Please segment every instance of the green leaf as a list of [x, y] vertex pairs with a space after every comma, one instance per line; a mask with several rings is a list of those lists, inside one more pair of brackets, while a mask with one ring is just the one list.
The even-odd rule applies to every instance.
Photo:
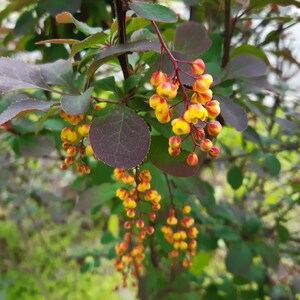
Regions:
[[270, 267], [275, 267], [278, 265], [280, 258], [278, 252], [278, 250], [274, 247], [276, 246], [271, 246], [264, 243], [260, 243], [256, 245], [255, 244], [254, 249], [257, 253], [257, 254], [261, 256], [265, 264]]
[[40, 0], [36, 9], [40, 13], [45, 12], [50, 13], [51, 16], [55, 16], [57, 14], [61, 12], [65, 12], [65, 11], [73, 13], [80, 10], [81, 2], [81, 0], [75, 0], [71, 1], [67, 0]]
[[115, 92], [116, 82], [115, 83], [115, 78], [114, 76], [110, 76], [93, 82], [92, 85], [93, 86], [98, 89], [105, 91], [108, 91]]
[[98, 32], [94, 34], [81, 41], [77, 42], [72, 45], [71, 51], [71, 55], [72, 57], [76, 54], [82, 50], [86, 48], [90, 48], [96, 45], [98, 45], [103, 44], [107, 36], [105, 33], [101, 32]]
[[274, 156], [270, 154], [266, 154], [265, 156], [265, 160], [266, 166], [268, 171], [271, 176], [277, 176], [280, 172], [281, 168], [281, 164], [279, 160]]
[[246, 243], [242, 242], [237, 244], [231, 248], [229, 250], [225, 261], [226, 263], [227, 270], [235, 275], [245, 275], [245, 273], [249, 272], [251, 266], [252, 260], [252, 253], [251, 249]]
[[231, 185], [234, 190], [236, 190], [242, 185], [243, 181], [243, 175], [242, 171], [238, 167], [234, 165], [228, 172], [227, 175], [227, 180], [230, 185]]
[[196, 173], [198, 169], [198, 165], [193, 167], [189, 166], [186, 162], [186, 159], [188, 155], [188, 152], [183, 150], [179, 156], [173, 157], [169, 155], [168, 150], [168, 141], [166, 138], [159, 136], [152, 137], [151, 145], [148, 157], [153, 164], [164, 172], [174, 176], [181, 177], [188, 177], [192, 176]]
[[177, 17], [175, 13], [170, 9], [167, 7], [158, 4], [142, 2], [133, 2], [129, 4], [129, 6], [137, 15], [143, 18], [151, 21], [155, 21], [165, 23], [173, 23], [177, 22]]
[[81, 95], [62, 96], [61, 101], [61, 106], [62, 108], [67, 114], [72, 115], [77, 115], [85, 113], [89, 108], [90, 106], [90, 98], [92, 94], [93, 90], [93, 87], [91, 87], [87, 90]]
[[299, 8], [300, 8], [300, 4], [299, 1], [295, 0], [275, 0], [277, 1], [269, 0], [251, 0], [250, 5], [251, 7], [255, 7], [255, 8], [263, 6], [266, 6], [270, 4], [277, 4], [282, 6], [286, 6], [293, 5]]
[[131, 75], [130, 77], [126, 79], [124, 83], [124, 87], [125, 93], [127, 93], [137, 86], [140, 82], [142, 78], [141, 77], [140, 75]]
[[150, 24], [149, 20], [145, 20], [144, 18], [134, 17], [136, 18], [132, 18], [132, 19], [126, 27], [126, 34], [128, 35], [137, 31], [141, 29], [143, 29], [148, 25]]
[[287, 228], [281, 224], [278, 224], [276, 228], [278, 236], [279, 236], [280, 241], [284, 243], [288, 241], [289, 239], [289, 232]]
[[118, 215], [112, 214], [114, 215], [111, 215], [108, 221], [108, 229], [111, 234], [116, 238], [118, 238], [119, 234], [119, 219]]
[[209, 263], [212, 257], [212, 253], [211, 252], [199, 251], [193, 259], [192, 261], [193, 263], [189, 270], [192, 274], [196, 276], [200, 276], [203, 272], [206, 266], [208, 266]]
[[236, 48], [232, 51], [230, 55], [230, 59], [231, 59], [236, 56], [242, 54], [248, 54], [259, 57], [261, 59], [268, 65], [269, 63], [269, 61], [266, 55], [263, 50], [254, 46], [248, 44], [244, 44]]
[[258, 232], [262, 226], [262, 221], [258, 218], [255, 216], [251, 216], [247, 215], [244, 221], [242, 229], [244, 234], [250, 235], [254, 234]]

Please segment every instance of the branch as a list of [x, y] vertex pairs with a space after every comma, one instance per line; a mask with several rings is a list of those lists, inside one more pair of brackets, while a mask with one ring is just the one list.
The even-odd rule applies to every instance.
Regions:
[[225, 0], [225, 23], [224, 38], [223, 49], [222, 68], [223, 68], [226, 66], [229, 60], [230, 49], [232, 33], [232, 29], [231, 6], [231, 0]]

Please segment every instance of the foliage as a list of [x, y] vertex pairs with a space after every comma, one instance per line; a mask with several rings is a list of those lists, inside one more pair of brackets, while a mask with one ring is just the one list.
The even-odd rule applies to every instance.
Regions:
[[[290, 30], [300, 19], [292, 13], [299, 7], [298, 1], [183, 1], [189, 20], [166, 6], [177, 7], [175, 1], [144, 2], [132, 1], [93, 1], [12, 1], [0, 12], [0, 86], [1, 160], [2, 172], [0, 176], [0, 298], [9, 299], [99, 299], [133, 299], [135, 291], [140, 299], [299, 299], [299, 271], [299, 187], [299, 98], [294, 78], [300, 67], [295, 47], [289, 40]], [[124, 210], [121, 199], [126, 190], [147, 200], [137, 208], [148, 216], [155, 211], [156, 219], [138, 218], [147, 224], [148, 236], [144, 241], [144, 271], [137, 278], [137, 289], [128, 273], [124, 275], [130, 287], [113, 292], [116, 282], [122, 285], [122, 278], [112, 270], [112, 259], [116, 258], [115, 248], [122, 257], [122, 243], [127, 237], [124, 223], [132, 212], [131, 208]], [[196, 84], [202, 66], [200, 60], [205, 61], [205, 73], [213, 75], [212, 98], [220, 103], [221, 114], [212, 115], [206, 101], [201, 103], [210, 114], [209, 121], [199, 116], [194, 124], [189, 100], [191, 87], [196, 92], [200, 89]], [[189, 262], [182, 250], [179, 258], [170, 259], [173, 243], [164, 230], [174, 219], [193, 220], [199, 234], [189, 240], [199, 243]], [[167, 92], [167, 114], [161, 115], [153, 96], [155, 89], [148, 84], [156, 80], [153, 74], [161, 69], [170, 79]], [[178, 116], [186, 116], [176, 122], [182, 126], [187, 122], [192, 133], [181, 139], [178, 153], [177, 139], [167, 141], [176, 131], [173, 119]], [[223, 129], [216, 139], [208, 127], [214, 116]], [[151, 187], [159, 192], [154, 201], [147, 193], [148, 170], [152, 176]], [[215, 151], [209, 155], [205, 152], [211, 141], [220, 148], [220, 155], [214, 161]], [[206, 133], [200, 140], [200, 152], [195, 135]], [[12, 29], [9, 22], [13, 15], [18, 15]], [[173, 96], [173, 85], [179, 88]], [[128, 190], [128, 182], [136, 183]], [[278, 5], [287, 6], [288, 12]], [[173, 112], [172, 127], [169, 122]]]

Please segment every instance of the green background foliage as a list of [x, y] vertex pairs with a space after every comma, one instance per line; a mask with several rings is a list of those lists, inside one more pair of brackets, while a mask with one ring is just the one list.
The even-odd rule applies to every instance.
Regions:
[[[299, 3], [295, 1], [220, 1], [216, 0], [192, 1], [156, 1], [174, 9], [180, 6], [178, 20], [170, 10], [153, 4], [134, 3], [130, 5], [139, 17], [130, 14], [126, 22], [127, 42], [120, 45], [113, 1], [78, 0], [74, 1], [20, 1], [12, 0], [0, 7], [0, 56], [18, 59], [28, 63], [52, 63], [37, 70], [34, 66], [18, 65], [17, 73], [26, 75], [30, 68], [32, 82], [22, 81], [20, 87], [28, 90], [0, 95], [0, 112], [4, 111], [13, 101], [31, 98], [45, 100], [39, 109], [32, 99], [26, 104], [34, 105], [37, 111], [9, 121], [8, 128], [0, 128], [0, 267], [0, 299], [165, 299], [207, 300], [230, 299], [300, 299], [299, 230], [300, 179], [299, 143], [300, 119], [298, 86], [295, 77], [300, 66], [297, 48], [291, 29], [299, 25]], [[173, 273], [166, 255], [171, 248], [158, 230], [150, 244], [155, 245], [154, 254], [147, 252], [146, 275], [139, 279], [138, 287], [113, 291], [120, 278], [113, 268], [114, 245], [121, 240], [124, 233], [119, 224], [122, 214], [122, 206], [115, 197], [115, 190], [120, 186], [112, 176], [113, 169], [98, 161], [88, 159], [92, 174], [82, 176], [70, 171], [61, 172], [58, 167], [62, 159], [60, 131], [66, 124], [58, 115], [59, 108], [54, 106], [44, 114], [47, 105], [60, 101], [59, 95], [48, 89], [50, 82], [63, 87], [73, 96], [65, 96], [62, 105], [70, 108], [70, 113], [89, 110], [89, 91], [117, 103], [129, 95], [128, 106], [139, 114], [151, 127], [152, 143], [143, 168], [149, 169], [153, 177], [153, 185], [162, 195], [162, 203], [165, 210], [170, 199], [163, 171], [169, 173], [176, 205], [189, 204], [199, 229], [198, 249], [191, 268]], [[177, 159], [167, 156], [167, 139], [172, 129], [157, 122], [146, 103], [151, 93], [146, 84], [155, 69], [160, 49], [156, 35], [149, 21], [154, 19], [163, 22], [158, 24], [164, 38], [179, 59], [203, 58], [208, 71], [215, 79], [214, 94], [221, 104], [221, 116], [217, 119], [224, 127], [216, 142], [221, 149], [221, 156], [215, 161], [200, 155], [200, 171], [186, 168], [183, 158]], [[131, 75], [125, 81], [120, 73], [120, 65], [117, 56], [127, 54]], [[9, 70], [4, 71], [0, 67], [0, 87], [5, 83], [8, 91], [18, 90], [16, 83], [7, 79]], [[5, 120], [33, 108], [26, 105], [26, 110], [13, 107], [1, 117]], [[81, 96], [78, 91], [83, 91], [86, 78], [90, 80], [92, 88]], [[55, 15], [66, 11], [70, 13], [62, 16], [67, 22], [56, 22]], [[166, 72], [170, 72], [170, 64], [165, 57], [162, 65]], [[37, 82], [39, 72], [44, 72], [44, 82]], [[74, 57], [73, 65], [64, 61], [55, 61]], [[159, 224], [164, 224], [164, 209], [159, 218]], [[68, 77], [73, 68], [75, 79]], [[36, 44], [45, 40], [53, 40], [45, 44]], [[190, 146], [184, 144], [183, 149], [188, 150]], [[78, 106], [69, 106], [74, 101]]]

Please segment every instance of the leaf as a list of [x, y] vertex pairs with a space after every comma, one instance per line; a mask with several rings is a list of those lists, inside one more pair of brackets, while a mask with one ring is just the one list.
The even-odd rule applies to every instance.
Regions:
[[92, 86], [96, 88], [104, 91], [108, 91], [115, 92], [116, 82], [115, 83], [115, 78], [114, 76], [110, 76], [99, 80], [97, 80], [92, 83]]
[[275, 267], [278, 265], [280, 258], [277, 249], [276, 250], [275, 246], [271, 246], [264, 243], [260, 243], [256, 245], [255, 246], [254, 248], [257, 253], [257, 254], [261, 256], [265, 264], [270, 267]]
[[197, 56], [203, 53], [209, 49], [212, 43], [210, 39], [207, 37], [207, 33], [206, 29], [203, 25], [196, 22], [184, 22], [179, 25], [176, 30], [175, 36], [174, 47], [176, 51], [179, 51], [192, 56]]
[[85, 23], [79, 21], [75, 18], [73, 17], [71, 13], [67, 12], [61, 12], [60, 14], [56, 15], [56, 22], [62, 24], [68, 24], [73, 23], [79, 31], [85, 34], [86, 35], [91, 35], [102, 32], [104, 30], [100, 27], [91, 27], [89, 26]]
[[101, 32], [98, 32], [94, 34], [81, 41], [77, 41], [76, 43], [73, 43], [71, 50], [71, 55], [72, 57], [76, 54], [82, 50], [86, 48], [89, 48], [98, 44], [102, 44], [107, 36], [105, 33]]
[[44, 40], [36, 43], [37, 45], [48, 44], [46, 43], [53, 44], [73, 44], [79, 41], [80, 40], [74, 39], [48, 39], [50, 40]]
[[196, 173], [198, 169], [198, 165], [193, 167], [187, 165], [186, 161], [187, 155], [188, 157], [188, 152], [183, 150], [179, 156], [173, 157], [168, 154], [168, 141], [166, 138], [159, 136], [152, 137], [150, 150], [148, 156], [150, 160], [153, 164], [164, 172], [174, 176], [181, 177], [188, 177], [192, 176]]
[[287, 228], [281, 224], [278, 224], [276, 228], [277, 233], [281, 242], [284, 243], [288, 241], [289, 239], [289, 232]]
[[105, 114], [97, 118], [95, 118], [91, 126], [89, 137], [90, 143], [96, 157], [105, 163], [113, 167], [124, 168], [128, 169], [133, 168], [140, 164], [145, 158], [149, 150], [150, 142], [150, 132], [148, 127], [144, 120], [131, 110], [125, 107], [115, 107], [117, 108], [105, 112]]
[[49, 102], [41, 101], [36, 99], [30, 98], [22, 100], [12, 103], [7, 109], [0, 114], [0, 124], [2, 124], [14, 118], [25, 114], [30, 112], [37, 111], [44, 111], [44, 112], [48, 111], [53, 103]]
[[165, 23], [173, 23], [177, 22], [177, 17], [175, 13], [170, 9], [167, 7], [158, 4], [142, 2], [130, 2], [129, 6], [137, 15], [143, 18], [151, 21], [155, 21]]
[[223, 96], [215, 95], [215, 99], [220, 101], [221, 114], [225, 121], [239, 131], [243, 131], [247, 128], [248, 124], [248, 120], [246, 112], [242, 107], [235, 103], [227, 97]]
[[244, 234], [251, 235], [252, 235], [258, 232], [262, 226], [262, 221], [257, 217], [253, 215], [252, 216], [246, 215], [246, 217], [243, 224], [242, 229]]
[[234, 165], [228, 172], [227, 175], [227, 180], [230, 185], [231, 185], [234, 190], [236, 190], [242, 185], [243, 181], [243, 175], [242, 171], [238, 167]]
[[114, 214], [112, 214], [109, 219], [108, 222], [108, 229], [111, 234], [116, 238], [118, 238], [119, 234], [119, 220], [118, 215]]
[[243, 54], [249, 54], [253, 56], [256, 56], [261, 59], [268, 65], [269, 63], [269, 61], [264, 51], [252, 45], [246, 44], [244, 44], [236, 48], [232, 51], [230, 55], [230, 59], [234, 58], [236, 56]]
[[230, 248], [225, 261], [226, 263], [227, 270], [235, 275], [244, 275], [250, 270], [252, 259], [252, 253], [250, 248], [246, 243], [242, 242]]
[[90, 87], [89, 89], [85, 91], [82, 95], [72, 95], [62, 96], [61, 101], [61, 106], [62, 108], [67, 114], [72, 115], [77, 115], [85, 113], [89, 108], [90, 106], [90, 98], [92, 94], [93, 90], [93, 87]]
[[277, 176], [280, 172], [281, 168], [281, 164], [279, 160], [274, 156], [270, 154], [266, 154], [265, 156], [265, 160], [266, 166], [268, 171], [271, 176]]
[[109, 47], [101, 51], [95, 58], [93, 62], [88, 70], [88, 78], [91, 78], [92, 76], [100, 66], [109, 60], [115, 57], [125, 53], [136, 52], [143, 52], [154, 51], [158, 53], [160, 53], [161, 47], [159, 43], [157, 43], [149, 41], [138, 41], [136, 42], [122, 44]]
[[191, 267], [189, 269], [190, 273], [191, 273], [196, 276], [200, 276], [203, 272], [206, 266], [208, 266], [210, 261], [212, 257], [212, 253], [211, 252], [199, 251], [195, 256], [192, 261], [193, 263]]
[[234, 78], [236, 79], [243, 78], [247, 78], [258, 77], [264, 75], [267, 71], [267, 66], [263, 60], [256, 56], [252, 55], [245, 54], [241, 54], [233, 57], [229, 62], [225, 69], [225, 73], [227, 78], [230, 79]]
[[256, 8], [262, 6], [267, 6], [269, 4], [277, 4], [282, 6], [286, 6], [293, 5], [299, 8], [300, 8], [300, 4], [299, 1], [295, 0], [275, 0], [277, 1], [269, 0], [251, 0], [250, 5], [251, 7], [255, 7]]
[[76, 209], [82, 211], [88, 210], [96, 206], [105, 204], [107, 202], [111, 200], [115, 195], [115, 191], [116, 189], [114, 184], [110, 183], [104, 183], [102, 184], [97, 186], [93, 186], [93, 187], [86, 190], [84, 192], [79, 195], [79, 199], [77, 203]]

